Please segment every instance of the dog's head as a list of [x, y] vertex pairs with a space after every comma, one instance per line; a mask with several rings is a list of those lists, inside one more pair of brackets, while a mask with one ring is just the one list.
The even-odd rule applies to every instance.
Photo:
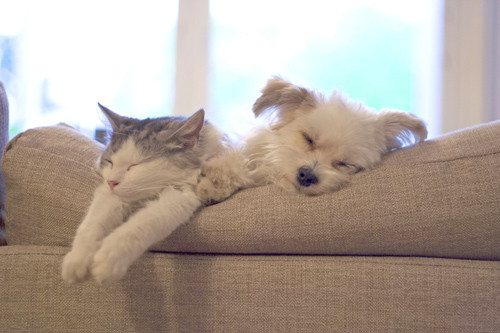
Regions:
[[427, 135], [426, 125], [419, 119], [409, 113], [393, 110], [386, 110], [376, 113], [362, 105], [348, 100], [339, 93], [333, 93], [330, 98], [325, 98], [322, 94], [292, 84], [280, 78], [276, 77], [268, 81], [261, 94], [252, 108], [256, 116], [266, 114], [270, 116], [270, 127], [265, 144], [266, 148], [265, 163], [276, 183], [295, 189], [302, 193], [312, 195], [323, 193], [337, 189], [348, 181], [351, 175], [364, 169], [369, 169], [377, 163], [385, 152], [424, 140]]

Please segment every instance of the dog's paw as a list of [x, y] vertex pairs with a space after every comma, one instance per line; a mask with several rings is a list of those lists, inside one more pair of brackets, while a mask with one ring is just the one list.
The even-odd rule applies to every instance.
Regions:
[[196, 189], [196, 194], [202, 203], [206, 205], [220, 202], [226, 199], [233, 194], [236, 189], [232, 188], [229, 183], [224, 185], [220, 182], [206, 177], [202, 177], [198, 183]]
[[62, 279], [69, 283], [74, 283], [82, 281], [87, 277], [91, 263], [92, 263], [93, 253], [89, 251], [81, 250], [76, 250], [72, 249], [64, 258], [62, 264]]
[[201, 171], [196, 190], [196, 194], [204, 204], [208, 204], [220, 202], [226, 199], [238, 190], [256, 185], [248, 168], [248, 161], [239, 151], [235, 150], [214, 158], [210, 159], [202, 164]]
[[239, 189], [239, 184], [232, 170], [228, 170], [229, 165], [223, 163], [227, 162], [221, 159], [220, 159], [213, 159], [202, 165], [201, 175], [196, 188], [196, 193], [199, 199], [205, 204], [211, 204], [220, 202], [226, 199]]
[[97, 252], [93, 258], [93, 262], [91, 268], [92, 275], [97, 282], [101, 283], [105, 283], [117, 281], [124, 277], [128, 269], [132, 262], [129, 260], [129, 256], [121, 251], [119, 247], [106, 246], [106, 244], [104, 244]]

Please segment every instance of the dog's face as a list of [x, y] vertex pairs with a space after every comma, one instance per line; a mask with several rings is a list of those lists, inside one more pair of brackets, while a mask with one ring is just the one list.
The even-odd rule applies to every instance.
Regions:
[[295, 85], [278, 78], [270, 80], [255, 103], [253, 109], [257, 117], [269, 110], [273, 118], [265, 139], [266, 152], [264, 161], [274, 182], [308, 195], [314, 195], [336, 190], [347, 182], [352, 174], [374, 166], [385, 152], [402, 146], [407, 143], [418, 142], [426, 138], [427, 131], [424, 123], [413, 115], [398, 111], [383, 111], [377, 114], [360, 104], [348, 101], [336, 92], [328, 99], [317, 93]]

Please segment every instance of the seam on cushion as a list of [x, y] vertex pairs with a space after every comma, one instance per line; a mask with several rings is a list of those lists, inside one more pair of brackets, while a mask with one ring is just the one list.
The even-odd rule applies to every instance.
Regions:
[[[339, 262], [345, 263], [362, 264], [378, 264], [388, 266], [401, 266], [424, 267], [437, 267], [450, 268], [473, 269], [479, 269], [495, 271], [500, 271], [500, 267], [478, 267], [461, 265], [447, 264], [438, 264], [402, 263], [392, 261], [388, 262], [364, 260], [360, 256], [360, 260], [350, 260], [337, 256], [324, 256], [322, 260], [315, 259], [311, 257], [296, 256], [298, 261], [326, 262], [328, 257], [337, 258]], [[241, 262], [241, 260], [235, 258], [233, 259], [229, 257], [234, 255], [220, 254], [208, 254], [204, 256], [206, 258], [197, 258], [203, 255], [163, 253], [153, 253], [149, 252], [146, 257], [168, 256], [170, 260], [175, 260], [175, 257], [183, 256], [183, 259], [194, 261], [204, 261], [208, 258], [213, 258], [215, 257], [220, 260], [231, 262]], [[282, 259], [272, 258], [267, 255], [238, 255], [241, 257], [245, 257], [249, 260], [255, 262], [266, 262], [283, 261]], [[0, 254], [0, 258], [2, 256], [55, 256], [60, 257], [66, 254], [64, 253], [36, 253], [27, 252], [23, 253], [14, 253]], [[467, 260], [472, 263], [483, 262], [500, 264], [499, 261]], [[288, 259], [285, 261], [295, 261], [284, 255], [277, 255], [279, 257]], [[464, 260], [462, 259], [449, 259], [431, 258], [434, 260]], [[404, 258], [419, 259], [422, 257], [401, 257], [401, 261]], [[392, 259], [397, 257], [385, 257], [388, 259]]]
[[4, 153], [5, 154], [12, 148], [20, 137], [25, 135], [27, 133], [33, 130], [31, 129], [29, 129], [25, 131], [18, 134], [11, 139], [7, 144], [5, 148]]
[[21, 137], [31, 133], [32, 132], [37, 132], [41, 130], [47, 129], [47, 130], [51, 129], [55, 131], [60, 130], [70, 131], [73, 132], [73, 135], [78, 135], [82, 136], [96, 144], [96, 145], [99, 150], [103, 150], [103, 145], [98, 142], [94, 141], [90, 138], [86, 137], [85, 135], [81, 133], [77, 130], [72, 127], [65, 125], [54, 125], [56, 126], [46, 127], [40, 127], [28, 129], [18, 134], [13, 138], [10, 140], [6, 147], [6, 150], [8, 150], [12, 148], [12, 147], [17, 141]]
[[28, 129], [18, 134], [13, 138], [10, 140], [7, 146], [6, 150], [10, 150], [12, 147], [20, 138], [33, 132], [37, 132], [40, 128], [30, 128], [32, 129]]
[[[89, 165], [78, 161], [78, 160], [65, 157], [67, 155], [62, 154], [58, 154], [42, 149], [24, 146], [19, 149], [24, 149], [33, 151], [42, 152], [46, 155], [49, 155], [57, 157], [61, 159], [73, 161], [75, 163], [83, 167], [88, 168], [89, 168], [98, 174], [95, 169], [94, 167], [89, 167]], [[7, 158], [3, 159], [7, 161]]]
[[445, 159], [432, 160], [417, 162], [417, 165], [421, 165], [446, 162], [451, 162], [459, 160], [475, 158], [478, 158], [492, 155], [496, 155], [500, 153], [499, 151], [494, 151], [496, 152], [481, 154], [472, 154], [467, 156], [463, 156]]
[[[206, 254], [205, 257], [215, 257], [222, 258], [226, 261], [238, 262], [240, 259], [230, 259], [229, 257], [235, 256], [246, 257], [252, 261], [272, 262], [273, 261], [284, 261], [281, 259], [271, 257], [275, 257], [286, 258], [286, 261], [292, 261], [297, 260], [291, 258], [298, 258], [302, 261], [323, 262], [328, 261], [328, 258], [335, 258], [340, 262], [347, 263], [370, 264], [376, 264], [397, 266], [434, 267], [469, 268], [467, 269], [476, 268], [476, 267], [447, 264], [427, 264], [395, 262], [395, 261], [384, 262], [381, 260], [391, 260], [398, 259], [402, 260], [407, 259], [428, 260], [437, 261], [435, 260], [456, 261], [468, 261], [472, 263], [483, 262], [493, 264], [497, 263], [500, 264], [500, 262], [496, 261], [488, 260], [462, 259], [432, 257], [407, 257], [366, 255], [364, 256], [353, 256], [360, 259], [358, 260], [350, 260], [345, 258], [350, 256], [334, 255], [293, 255], [279, 254], [275, 255], [257, 254], [243, 254], [239, 255], [231, 254]], [[186, 259], [196, 261], [204, 261], [205, 259], [200, 258], [196, 258], [204, 255], [199, 254], [186, 254], [162, 252], [163, 253], [150, 253], [150, 255], [159, 255], [186, 256]], [[482, 269], [495, 270], [500, 270], [500, 265], [497, 267], [481, 267]], [[363, 258], [372, 258], [377, 257], [380, 261], [375, 260], [371, 261]], [[313, 258], [318, 257], [322, 259]]]

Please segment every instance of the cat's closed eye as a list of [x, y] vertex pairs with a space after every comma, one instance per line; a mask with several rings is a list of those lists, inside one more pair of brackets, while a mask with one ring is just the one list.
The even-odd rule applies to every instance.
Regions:
[[110, 166], [113, 166], [113, 162], [112, 161], [108, 159], [104, 159], [104, 162], [108, 163]]
[[129, 165], [129, 168], [128, 166], [127, 171], [130, 171], [131, 168], [136, 166], [140, 164], [141, 163], [137, 163]]

